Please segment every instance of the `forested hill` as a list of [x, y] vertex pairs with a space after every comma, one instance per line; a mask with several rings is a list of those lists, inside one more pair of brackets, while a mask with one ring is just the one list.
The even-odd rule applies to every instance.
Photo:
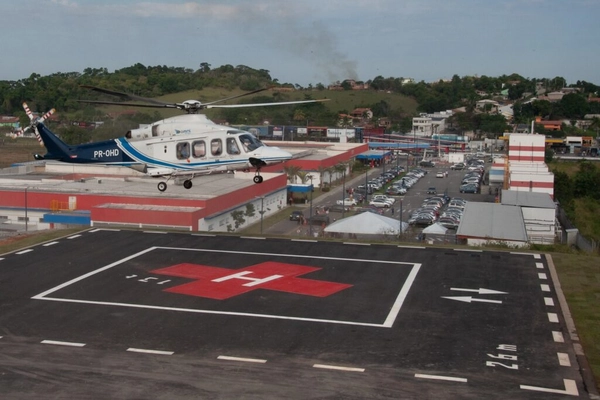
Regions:
[[[139, 63], [110, 73], [106, 68], [88, 68], [81, 72], [57, 73], [46, 76], [34, 75], [18, 81], [0, 81], [1, 104], [0, 115], [14, 115], [26, 119], [20, 103], [27, 101], [32, 109], [42, 112], [54, 107], [72, 120], [95, 120], [107, 113], [76, 100], [81, 99], [116, 100], [79, 87], [82, 85], [91, 85], [145, 97], [166, 99], [173, 96], [172, 102], [192, 98], [207, 102], [264, 87], [273, 87], [277, 89], [244, 99], [243, 102], [266, 102], [323, 98], [331, 98], [330, 102], [301, 106], [264, 108], [260, 110], [240, 109], [208, 113], [211, 118], [225, 119], [232, 123], [259, 123], [267, 117], [274, 124], [298, 124], [302, 121], [314, 124], [333, 125], [337, 124], [339, 113], [348, 113], [357, 107], [370, 107], [376, 117], [386, 117], [392, 121], [392, 126], [400, 130], [409, 126], [410, 118], [418, 112], [432, 112], [465, 107], [468, 112], [473, 110], [476, 101], [485, 98], [497, 98], [503, 90], [507, 92], [507, 99], [515, 104], [515, 122], [527, 122], [536, 115], [557, 119], [575, 119], [589, 113], [600, 114], [600, 103], [587, 102], [587, 97], [598, 97], [599, 86], [581, 80], [571, 87], [577, 87], [577, 92], [565, 96], [561, 102], [554, 104], [543, 102], [527, 103], [529, 98], [542, 90], [547, 93], [564, 88], [567, 82], [562, 77], [528, 79], [515, 74], [496, 77], [454, 76], [451, 80], [431, 83], [406, 81], [403, 77], [387, 78], [379, 76], [365, 82], [370, 89], [361, 91], [353, 90], [349, 81], [336, 82], [342, 90], [330, 91], [321, 83], [302, 88], [298, 84], [281, 83], [266, 70], [258, 70], [242, 65], [226, 65], [215, 68], [202, 62], [197, 70], [163, 66], [145, 66]], [[152, 111], [141, 110], [147, 115], [141, 119], [151, 119], [162, 116]], [[468, 129], [478, 122], [469, 118], [459, 123]]]

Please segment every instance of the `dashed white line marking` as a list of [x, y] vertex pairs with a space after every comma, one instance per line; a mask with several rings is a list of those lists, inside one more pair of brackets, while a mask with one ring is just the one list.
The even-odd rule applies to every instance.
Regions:
[[346, 367], [331, 365], [318, 364], [314, 364], [312, 368], [327, 369], [336, 370], [354, 372], [364, 372], [365, 370], [364, 368], [360, 368]]
[[536, 268], [539, 269], [543, 269], [544, 265], [543, 267], [543, 263], [536, 263]]
[[538, 278], [541, 280], [545, 280], [547, 279], [547, 275], [544, 273], [538, 273]]
[[249, 358], [236, 357], [228, 356], [219, 356], [216, 358], [220, 360], [237, 361], [243, 362], [260, 363], [266, 363], [267, 361], [268, 360]]
[[51, 246], [60, 243], [56, 241], [52, 242], [50, 242], [43, 245], [45, 247]]
[[98, 228], [96, 229], [95, 229], [88, 231], [92, 233], [96, 232], [103, 231], [115, 232], [119, 232], [121, 230], [119, 229], [102, 228]]
[[266, 237], [252, 237], [244, 236], [240, 236], [240, 239], [244, 239], [257, 240], [266, 240]]
[[82, 236], [81, 234], [77, 234], [69, 237], [66, 238], [69, 239], [74, 239]]
[[541, 255], [539, 254], [534, 254], [534, 258], [537, 259], [541, 259]]
[[372, 245], [370, 243], [358, 242], [343, 242], [343, 244], [348, 245], [355, 245], [364, 246], [368, 246]]
[[542, 291], [545, 292], [550, 292], [550, 289], [549, 285], [545, 284], [541, 284], [540, 286]]
[[296, 242], [303, 242], [316, 243], [317, 241], [318, 240], [304, 239], [291, 239], [291, 241]]
[[162, 355], [173, 355], [174, 353], [175, 352], [169, 351], [165, 351], [146, 349], [132, 348], [128, 348], [127, 351], [132, 352]]
[[528, 390], [544, 392], [549, 393], [564, 394], [568, 395], [577, 396], [579, 395], [575, 380], [563, 379], [563, 381], [565, 388], [564, 390], [560, 389], [553, 389], [524, 385], [520, 385], [520, 389]]
[[571, 365], [569, 357], [570, 356], [566, 353], [559, 353], [561, 352], [557, 353], [558, 358], [560, 366], [565, 366], [570, 367]]
[[84, 347], [85, 345], [85, 343], [68, 342], [60, 341], [48, 340], [44, 340], [40, 342], [43, 344], [60, 345], [74, 347]]
[[557, 323], [559, 322], [558, 317], [559, 316], [555, 313], [549, 313], [547, 314], [548, 316], [549, 322], [553, 323]]
[[544, 301], [546, 306], [554, 306], [555, 304], [552, 298], [546, 297], [545, 296]]
[[415, 374], [415, 378], [431, 379], [436, 380], [452, 381], [457, 382], [461, 382], [466, 383], [468, 379], [464, 378], [461, 378], [445, 376], [436, 375], [420, 374]]
[[33, 251], [33, 249], [28, 249], [21, 251], [14, 254], [20, 255], [28, 253]]
[[464, 252], [474, 252], [481, 253], [484, 251], [482, 250], [478, 250], [466, 249], [462, 249], [456, 248], [458, 249], [452, 249], [453, 251]]
[[0, 258], [0, 261], [4, 260], [4, 258]]
[[553, 337], [553, 340], [558, 343], [564, 343], [564, 338], [562, 332], [557, 331], [553, 331], [552, 333]]

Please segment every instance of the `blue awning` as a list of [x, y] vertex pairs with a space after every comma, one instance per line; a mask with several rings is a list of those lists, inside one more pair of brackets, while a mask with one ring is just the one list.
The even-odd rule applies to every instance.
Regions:
[[306, 193], [311, 192], [312, 185], [308, 184], [290, 184], [292, 185], [288, 185], [288, 191], [296, 193]]

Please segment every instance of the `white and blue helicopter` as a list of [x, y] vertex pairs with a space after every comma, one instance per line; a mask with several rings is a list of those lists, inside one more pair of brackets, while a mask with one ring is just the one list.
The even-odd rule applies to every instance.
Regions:
[[90, 86], [82, 86], [95, 91], [116, 96], [126, 100], [140, 101], [147, 104], [84, 100], [80, 102], [140, 107], [175, 108], [185, 111], [185, 115], [171, 117], [128, 132], [122, 137], [105, 141], [76, 145], [67, 145], [44, 125], [44, 120], [53, 113], [54, 109], [37, 119], [24, 102], [23, 106], [30, 119], [30, 125], [23, 130], [33, 128], [38, 139], [47, 149], [47, 154], [33, 156], [38, 160], [56, 160], [68, 163], [83, 164], [91, 163], [118, 166], [127, 166], [153, 177], [167, 177], [167, 181], [158, 182], [158, 190], [164, 192], [167, 188], [167, 182], [172, 178], [184, 178], [183, 185], [186, 189], [192, 188], [192, 179], [197, 176], [239, 170], [255, 170], [254, 183], [260, 183], [264, 180], [260, 174], [261, 168], [267, 165], [283, 162], [292, 158], [291, 154], [277, 147], [267, 146], [251, 133], [228, 126], [215, 124], [198, 111], [210, 108], [252, 107], [309, 103], [327, 101], [327, 99], [266, 103], [223, 105], [217, 103], [256, 93], [268, 89], [261, 89], [204, 104], [196, 100], [190, 100], [179, 103], [166, 103], [151, 99]]

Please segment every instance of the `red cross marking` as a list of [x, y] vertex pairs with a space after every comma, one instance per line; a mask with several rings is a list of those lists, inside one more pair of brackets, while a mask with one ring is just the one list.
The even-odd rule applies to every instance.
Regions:
[[192, 279], [195, 281], [165, 289], [169, 292], [220, 300], [226, 299], [258, 289], [265, 289], [318, 297], [325, 297], [354, 285], [300, 278], [297, 277], [320, 269], [321, 268], [274, 262], [265, 262], [248, 267], [235, 270], [210, 266], [184, 263], [151, 271], [151, 273]]

